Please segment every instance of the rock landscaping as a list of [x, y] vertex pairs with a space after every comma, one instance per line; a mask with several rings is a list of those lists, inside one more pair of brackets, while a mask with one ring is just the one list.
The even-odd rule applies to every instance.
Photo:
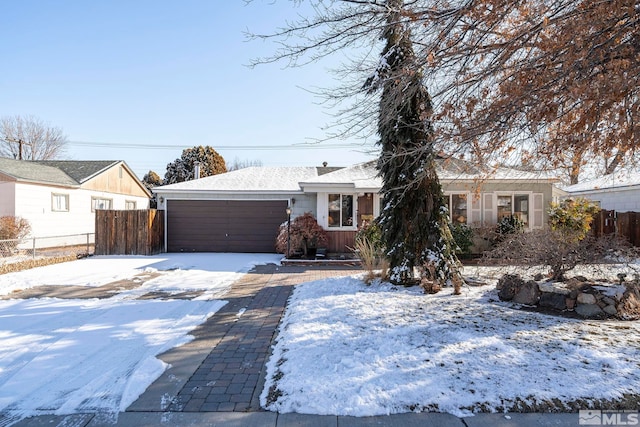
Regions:
[[561, 314], [569, 314], [586, 319], [606, 319], [635, 320], [640, 319], [640, 281], [637, 277], [632, 281], [625, 281], [626, 275], [620, 275], [618, 283], [592, 281], [580, 276], [573, 277], [563, 282], [544, 281], [539, 275], [533, 280], [525, 280], [519, 275], [508, 274], [501, 277], [496, 286], [499, 291], [498, 295], [500, 300], [537, 308], [543, 311], [552, 311]]

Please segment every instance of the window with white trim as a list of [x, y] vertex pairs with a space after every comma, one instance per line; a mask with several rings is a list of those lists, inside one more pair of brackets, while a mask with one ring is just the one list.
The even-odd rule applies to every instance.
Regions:
[[136, 210], [136, 201], [126, 200], [125, 203], [125, 209], [128, 210]]
[[57, 212], [69, 212], [69, 195], [67, 194], [52, 193], [52, 211]]
[[92, 197], [92, 212], [95, 212], [95, 210], [107, 210], [112, 209], [112, 199], [102, 198], [96, 197]]
[[530, 199], [530, 194], [523, 194], [514, 193], [510, 194], [497, 194], [497, 220], [499, 221], [506, 217], [513, 216], [521, 220], [525, 227], [529, 227]]
[[452, 193], [444, 196], [446, 206], [449, 212], [450, 220], [453, 223], [468, 224], [468, 195], [465, 193]]
[[328, 227], [332, 228], [349, 227], [353, 227], [354, 215], [354, 210], [353, 195], [347, 194], [328, 194]]

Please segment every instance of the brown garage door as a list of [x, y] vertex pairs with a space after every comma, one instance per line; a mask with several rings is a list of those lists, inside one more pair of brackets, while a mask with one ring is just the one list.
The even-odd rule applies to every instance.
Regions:
[[286, 213], [287, 201], [243, 201], [199, 200], [167, 200], [167, 248], [169, 252], [214, 252], [271, 253], [275, 252], [275, 242], [280, 224], [286, 221]]

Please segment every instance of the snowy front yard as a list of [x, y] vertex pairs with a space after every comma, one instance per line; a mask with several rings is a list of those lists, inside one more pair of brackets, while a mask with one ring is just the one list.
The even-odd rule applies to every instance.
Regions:
[[14, 419], [43, 414], [67, 414], [79, 412], [118, 412], [130, 405], [167, 367], [156, 355], [190, 340], [189, 332], [221, 308], [226, 302], [216, 299], [223, 297], [230, 285], [255, 264], [278, 262], [281, 257], [273, 255], [187, 254], [166, 254], [152, 257], [94, 257], [0, 276], [0, 294], [11, 298], [12, 292], [27, 290], [38, 286], [63, 287], [74, 286], [95, 289], [110, 283], [127, 280], [134, 283], [126, 289], [108, 294], [103, 298], [79, 299], [42, 298], [36, 299], [0, 299], [0, 410]]
[[[387, 284], [365, 285], [354, 276], [307, 283], [297, 286], [288, 306], [268, 368], [267, 381], [260, 400], [272, 411], [359, 416], [415, 411], [440, 411], [462, 416], [476, 412], [550, 408], [575, 411], [597, 400], [613, 400], [640, 393], [640, 322], [585, 321], [542, 315], [498, 300], [493, 286], [465, 287], [461, 296], [453, 296], [449, 288], [436, 295], [425, 295], [417, 288], [397, 288]], [[191, 339], [188, 333], [225, 305], [224, 296], [231, 284], [253, 265], [280, 261], [276, 255], [167, 254], [153, 257], [95, 257], [0, 276], [0, 294], [9, 297], [45, 286], [71, 292], [71, 288], [104, 289], [101, 298], [60, 298], [0, 299], [0, 411], [17, 419], [32, 415], [89, 412], [117, 412], [126, 409], [167, 367], [156, 355]], [[486, 278], [490, 271], [479, 269], [464, 274]]]
[[[399, 288], [386, 284], [365, 285], [355, 277], [312, 282], [296, 287], [282, 323], [274, 353], [268, 364], [267, 382], [260, 401], [271, 411], [362, 416], [418, 411], [434, 411], [466, 416], [478, 411], [543, 410], [550, 408], [572, 412], [600, 399], [621, 399], [625, 394], [640, 395], [640, 322], [586, 321], [558, 317], [522, 310], [512, 304], [499, 302], [494, 286], [464, 287], [462, 296], [453, 296], [449, 288], [436, 295], [424, 295], [419, 288]], [[464, 272], [482, 276], [483, 271]]]

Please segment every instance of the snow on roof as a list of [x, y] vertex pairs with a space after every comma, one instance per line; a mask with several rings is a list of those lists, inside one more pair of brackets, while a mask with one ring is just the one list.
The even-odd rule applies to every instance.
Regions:
[[640, 186], [640, 171], [623, 170], [612, 174], [602, 176], [594, 179], [588, 180], [572, 185], [565, 187], [564, 190], [571, 193], [604, 189], [609, 189], [636, 186]]
[[370, 161], [368, 162], [359, 164], [337, 170], [314, 178], [301, 183], [302, 186], [308, 185], [325, 184], [354, 184], [356, 189], [365, 188], [381, 188], [382, 184], [381, 178], [377, 176], [376, 161]]
[[[497, 180], [557, 180], [552, 177], [539, 172], [524, 171], [502, 167], [491, 170], [483, 170], [469, 162], [451, 157], [446, 158], [440, 157], [436, 160], [437, 174], [441, 181], [490, 179]], [[333, 184], [344, 184], [353, 183], [356, 189], [373, 188], [382, 188], [382, 180], [378, 175], [376, 167], [376, 161], [370, 161], [332, 172], [302, 183], [302, 185]]]
[[[154, 192], [173, 191], [190, 191], [251, 192], [300, 192], [304, 186], [312, 187], [336, 185], [353, 185], [355, 190], [366, 189], [378, 189], [382, 187], [382, 180], [378, 175], [376, 167], [376, 161], [369, 161], [323, 174], [319, 174], [317, 167], [251, 167], [208, 177], [154, 188]], [[437, 170], [441, 181], [448, 180], [475, 180], [479, 179], [516, 180], [543, 180], [548, 178], [537, 173], [505, 168], [499, 168], [492, 172], [484, 172], [468, 162], [452, 158], [439, 158], [437, 162]]]
[[199, 179], [153, 188], [155, 192], [174, 190], [202, 190], [228, 192], [233, 191], [244, 192], [267, 191], [284, 192], [301, 191], [299, 183], [308, 180], [317, 176], [317, 169], [313, 167], [250, 167]]

